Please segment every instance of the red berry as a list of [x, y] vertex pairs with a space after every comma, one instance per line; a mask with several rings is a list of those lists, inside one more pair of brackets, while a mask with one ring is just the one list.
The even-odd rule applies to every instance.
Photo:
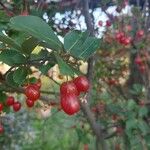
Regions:
[[12, 106], [14, 104], [14, 100], [15, 101], [13, 96], [9, 96], [6, 100], [6, 105], [8, 106]]
[[138, 30], [136, 34], [138, 38], [142, 38], [140, 37], [144, 36], [144, 31], [143, 30], [139, 30], [139, 32]]
[[74, 81], [70, 81], [62, 83], [60, 87], [60, 91], [61, 95], [73, 94], [78, 95], [79, 95], [79, 93], [76, 86], [73, 82]]
[[16, 112], [20, 110], [21, 108], [21, 103], [17, 101], [18, 102], [14, 102], [13, 106], [13, 110]]
[[0, 126], [0, 134], [1, 134], [4, 132], [4, 128], [1, 124]]
[[140, 56], [138, 55], [135, 59], [134, 61], [136, 63], [134, 64], [141, 65], [143, 64], [143, 62]]
[[68, 94], [68, 95], [61, 96], [61, 106], [64, 112], [68, 114], [68, 115], [72, 115], [76, 113], [80, 110], [80, 106], [79, 101], [76, 95], [72, 94]]
[[29, 99], [34, 101], [40, 98], [40, 93], [39, 89], [38, 89], [34, 86], [32, 85], [31, 85], [27, 86], [27, 88], [25, 90], [25, 94], [27, 97]]
[[127, 37], [127, 39], [126, 37], [123, 44], [125, 45], [129, 45], [131, 42], [131, 37]]
[[98, 23], [99, 26], [101, 27], [103, 24], [104, 23], [100, 20]]
[[3, 105], [4, 104], [0, 103], [0, 113], [3, 109]]
[[130, 25], [129, 25], [125, 26], [125, 27], [127, 31], [131, 31], [132, 30], [132, 26]]
[[29, 99], [26, 99], [26, 105], [29, 107], [33, 107], [34, 105], [34, 101]]
[[107, 27], [111, 26], [111, 21], [109, 20], [106, 21], [106, 25]]
[[124, 37], [124, 32], [117, 32], [115, 36], [116, 38], [116, 40], [120, 41], [121, 38]]
[[80, 76], [76, 78], [75, 77], [74, 81], [73, 81], [77, 88], [78, 92], [87, 92], [90, 86], [90, 84], [88, 80], [85, 76]]
[[139, 70], [141, 73], [145, 73], [146, 69], [145, 65], [143, 63], [140, 67], [139, 65]]

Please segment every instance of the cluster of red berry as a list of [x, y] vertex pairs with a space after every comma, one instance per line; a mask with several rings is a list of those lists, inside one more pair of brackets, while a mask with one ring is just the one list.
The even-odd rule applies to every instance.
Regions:
[[80, 105], [78, 97], [79, 96], [81, 92], [87, 92], [89, 88], [90, 85], [88, 79], [84, 76], [80, 76], [74, 79], [75, 80], [65, 82], [61, 84], [60, 89], [60, 99], [61, 107], [65, 113], [69, 114], [67, 115], [72, 115], [76, 113], [80, 110]]
[[134, 61], [138, 68], [141, 73], [145, 73], [146, 70], [146, 66], [143, 59], [139, 56], [141, 55], [137, 55]]
[[36, 100], [38, 100], [40, 98], [40, 94], [41, 82], [40, 81], [38, 82], [37, 83], [28, 85], [25, 89], [25, 94], [27, 98], [26, 101], [27, 106], [29, 107], [33, 107]]
[[[40, 95], [40, 90], [41, 84], [40, 79], [37, 83], [28, 85], [25, 89], [25, 94], [27, 98], [26, 100], [26, 104], [28, 107], [32, 107], [34, 106], [34, 102], [39, 99]], [[13, 96], [8, 96], [10, 97], [7, 97], [5, 104], [6, 106], [11, 107], [11, 105], [13, 109], [16, 113], [17, 112], [21, 109], [21, 104], [18, 100], [17, 102]], [[4, 107], [4, 104], [2, 103], [0, 103], [0, 112], [2, 112]], [[0, 125], [0, 133], [3, 133], [4, 129], [1, 123]]]
[[126, 46], [130, 44], [132, 40], [133, 39], [129, 36], [126, 36], [124, 32], [119, 31], [119, 32], [116, 33], [115, 37], [117, 41], [121, 44]]

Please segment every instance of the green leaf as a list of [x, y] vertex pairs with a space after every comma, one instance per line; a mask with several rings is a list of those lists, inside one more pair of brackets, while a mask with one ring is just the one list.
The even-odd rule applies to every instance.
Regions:
[[138, 123], [137, 119], [131, 118], [132, 119], [128, 119], [126, 122], [126, 128], [127, 130], [136, 129], [138, 124]]
[[144, 120], [140, 119], [138, 121], [138, 127], [141, 131], [143, 134], [144, 135], [148, 134], [149, 132], [150, 134], [150, 128], [146, 122]]
[[6, 81], [9, 85], [13, 87], [13, 86], [16, 87], [19, 85], [14, 81], [13, 76], [14, 72], [9, 72], [11, 73], [8, 73], [6, 77]]
[[31, 53], [37, 45], [38, 45], [39, 41], [37, 38], [31, 37], [29, 38], [23, 42], [21, 46], [22, 46], [22, 51], [23, 53], [28, 55], [31, 54]]
[[24, 83], [25, 80], [27, 75], [28, 75], [28, 71], [27, 68], [22, 67], [18, 68], [18, 69], [14, 71], [13, 75], [13, 79], [17, 84], [22, 85], [20, 84]]
[[135, 109], [137, 105], [135, 101], [131, 99], [129, 99], [127, 105], [128, 110], [134, 110]]
[[86, 32], [82, 32], [74, 30], [74, 31], [69, 32], [65, 35], [64, 40], [64, 47], [67, 52], [71, 53], [76, 50], [80, 47], [81, 47], [84, 42], [86, 39], [88, 35], [88, 33]]
[[100, 43], [100, 40], [94, 37], [88, 37], [84, 43], [81, 48], [80, 53], [77, 51], [74, 52], [74, 55], [78, 55], [78, 57], [82, 59], [86, 59], [90, 57], [99, 47]]
[[139, 117], [146, 117], [148, 114], [148, 109], [145, 107], [140, 107], [138, 114], [139, 114]]
[[62, 75], [67, 75], [74, 76], [75, 73], [74, 72], [72, 68], [62, 59], [59, 55], [55, 54], [56, 59], [58, 63], [59, 68]]
[[49, 47], [50, 48], [54, 50], [62, 50], [63, 48], [62, 49], [62, 44], [59, 40], [58, 38], [54, 33], [50, 26], [40, 18], [35, 16], [18, 16], [11, 18], [10, 23], [10, 27], [16, 30], [22, 31], [28, 33], [30, 35], [31, 35], [36, 38], [47, 43]]
[[42, 73], [43, 75], [44, 73], [44, 75], [48, 73], [48, 70], [54, 66], [54, 64], [48, 63], [48, 64], [40, 66], [39, 69]]
[[64, 47], [66, 52], [71, 53], [69, 54], [77, 58], [85, 60], [86, 59], [87, 59], [96, 51], [100, 44], [100, 40], [94, 37], [88, 37], [88, 33], [86, 32], [73, 31], [66, 34], [66, 35], [64, 39]]
[[11, 48], [13, 48], [20, 51], [21, 50], [21, 46], [12, 39], [9, 37], [5, 35], [1, 32], [0, 33], [0, 41], [4, 43], [5, 44], [6, 44]]
[[1, 52], [0, 55], [0, 61], [2, 61], [2, 62], [11, 66], [12, 65], [23, 63], [25, 63], [26, 60], [24, 56], [19, 52], [15, 50], [5, 50]]

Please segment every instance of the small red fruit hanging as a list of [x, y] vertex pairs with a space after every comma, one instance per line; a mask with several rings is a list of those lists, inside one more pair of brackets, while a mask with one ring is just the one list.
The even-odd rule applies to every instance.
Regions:
[[34, 105], [34, 101], [33, 101], [29, 99], [26, 100], [26, 105], [29, 107], [33, 107]]
[[72, 81], [70, 81], [62, 83], [60, 87], [60, 91], [61, 95], [73, 94], [78, 95], [79, 95], [79, 93], [76, 86]]
[[16, 112], [18, 112], [21, 108], [21, 103], [17, 101], [18, 102], [14, 102], [13, 106], [13, 110]]
[[15, 101], [13, 96], [9, 96], [6, 100], [6, 105], [8, 106], [12, 106], [14, 104], [14, 100]]
[[74, 83], [76, 86], [78, 91], [81, 92], [87, 92], [90, 86], [88, 79], [84, 76], [80, 76], [74, 79]]
[[76, 95], [74, 94], [67, 94], [69, 95], [64, 96], [66, 95], [62, 95], [61, 98], [61, 106], [64, 112], [68, 114], [68, 115], [72, 115], [76, 113], [80, 110], [80, 106], [79, 101]]
[[0, 113], [3, 109], [3, 105], [4, 104], [0, 103]]
[[40, 98], [40, 93], [39, 89], [35, 88], [35, 86], [31, 85], [27, 86], [27, 88], [25, 90], [25, 95], [26, 95], [28, 99], [35, 101]]

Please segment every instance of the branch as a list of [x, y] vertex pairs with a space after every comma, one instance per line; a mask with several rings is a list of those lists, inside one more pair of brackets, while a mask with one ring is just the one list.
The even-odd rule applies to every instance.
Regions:
[[0, 0], [0, 4], [7, 14], [9, 16], [13, 16], [14, 14], [12, 11], [8, 10], [8, 9]]
[[[99, 142], [100, 142], [101, 146], [98, 146], [97, 149], [101, 149], [106, 150], [106, 146], [104, 142], [104, 137], [103, 139], [102, 131], [101, 127], [97, 124], [94, 116], [89, 107], [87, 103], [81, 103], [81, 107], [84, 114], [90, 124], [92, 129], [96, 136], [97, 142]], [[88, 0], [82, 0], [83, 12], [84, 18], [85, 16], [85, 20], [87, 27], [87, 29], [92, 36], [94, 36], [94, 28], [93, 26], [91, 17], [89, 11], [89, 7]], [[88, 69], [87, 78], [89, 79], [90, 85], [92, 85], [93, 74], [94, 68], [94, 57], [93, 55], [90, 59], [89, 57], [88, 64]], [[91, 86], [88, 93], [87, 96], [87, 100], [89, 103], [90, 97], [91, 99], [92, 86]], [[100, 145], [98, 143], [96, 144]]]

